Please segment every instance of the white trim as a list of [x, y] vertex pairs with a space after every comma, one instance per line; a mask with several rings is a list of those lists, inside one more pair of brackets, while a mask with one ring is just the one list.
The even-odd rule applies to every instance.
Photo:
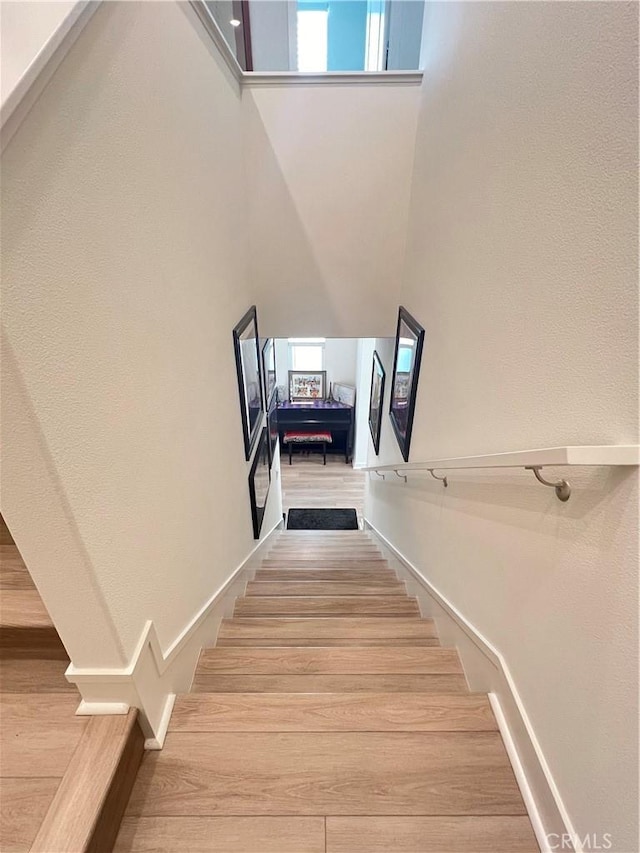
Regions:
[[155, 737], [147, 738], [144, 745], [145, 750], [158, 750], [162, 749], [170, 721], [177, 694], [169, 694], [166, 699], [158, 727], [158, 729]]
[[126, 715], [129, 710], [129, 705], [125, 703], [111, 702], [95, 702], [93, 703], [82, 700], [75, 712], [75, 715], [80, 716], [107, 715]]
[[[401, 567], [406, 569], [411, 578], [409, 582], [417, 587], [415, 594], [425, 591], [429, 599], [426, 606], [436, 621], [439, 633], [454, 636], [467, 677], [475, 676], [471, 689], [495, 693], [500, 702], [501, 719], [497, 720], [503, 734], [508, 731], [509, 744], [505, 743], [538, 841], [544, 853], [549, 850], [547, 835], [553, 833], [568, 833], [573, 840], [578, 837], [534, 731], [519, 693], [504, 657], [446, 597], [438, 591], [413, 563], [388, 540], [366, 517], [363, 522]], [[478, 667], [478, 661], [471, 648], [475, 649], [489, 665], [489, 669]], [[472, 646], [461, 641], [462, 637], [471, 641]], [[439, 616], [432, 612], [435, 604]], [[491, 689], [492, 684], [498, 685], [496, 689]]]
[[640, 445], [607, 445], [605, 446], [568, 446], [527, 450], [473, 456], [436, 459], [421, 462], [371, 466], [362, 466], [357, 470], [370, 471], [398, 471], [402, 472], [468, 468], [472, 469], [535, 466], [640, 466]]
[[62, 61], [100, 5], [101, 0], [80, 0], [74, 6], [62, 23], [34, 58], [0, 108], [0, 127], [2, 131], [2, 151], [4, 149], [40, 95]]
[[189, 691], [201, 649], [214, 642], [221, 619], [231, 615], [235, 598], [242, 593], [257, 554], [270, 546], [270, 539], [282, 524], [279, 518], [265, 536], [257, 542], [242, 562], [185, 626], [166, 650], [162, 649], [153, 620], [146, 621], [128, 664], [120, 668], [79, 668], [70, 663], [66, 671], [67, 680], [76, 685], [82, 695], [84, 714], [103, 713], [100, 709], [107, 704], [119, 703], [139, 708], [141, 725], [146, 738], [146, 749], [158, 749], [162, 747], [176, 693]]
[[231, 72], [238, 82], [242, 81], [244, 73], [235, 55], [228, 44], [218, 25], [203, 0], [189, 0], [189, 5], [192, 7], [221, 56]]
[[243, 72], [242, 77], [243, 87], [279, 86], [340, 85], [420, 85], [423, 77], [423, 71], [392, 72], [304, 72], [286, 71], [284, 72]]
[[508, 725], [498, 695], [489, 691], [488, 698], [491, 706], [511, 764], [529, 816], [531, 821], [532, 827], [542, 853], [548, 853], [549, 845], [547, 836], [537, 808], [536, 803], [510, 729]]

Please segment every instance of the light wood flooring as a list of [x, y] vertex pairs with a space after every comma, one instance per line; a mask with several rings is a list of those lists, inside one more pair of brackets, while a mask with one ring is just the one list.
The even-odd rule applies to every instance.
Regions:
[[216, 645], [202, 651], [191, 693], [177, 698], [163, 751], [146, 753], [119, 836], [115, 851], [211, 851], [217, 853], [529, 853], [539, 850], [487, 696], [469, 692], [457, 652], [440, 646], [433, 622], [423, 617], [367, 534], [360, 531], [315, 533], [289, 531], [282, 533], [236, 603], [233, 617], [223, 620]]
[[281, 454], [281, 478], [283, 511], [287, 513], [290, 508], [355, 508], [359, 518], [363, 516], [366, 473], [354, 470], [351, 464], [345, 464], [343, 456], [328, 454], [326, 467], [322, 461], [322, 455], [313, 453], [309, 456], [294, 456], [290, 467], [287, 454]]
[[0, 821], [0, 849], [14, 853], [29, 850], [42, 823], [87, 724], [87, 719], [74, 716], [80, 697], [64, 676], [69, 659], [8, 529], [0, 515], [0, 749], [1, 753], [0, 782], [2, 805]]
[[46, 853], [79, 853], [83, 851], [111, 849], [128, 794], [142, 753], [143, 741], [135, 709], [125, 716], [89, 717], [74, 715], [81, 697], [64, 676], [70, 660], [10, 533], [0, 515], [0, 802], [0, 849], [5, 853], [20, 853], [31, 850]]

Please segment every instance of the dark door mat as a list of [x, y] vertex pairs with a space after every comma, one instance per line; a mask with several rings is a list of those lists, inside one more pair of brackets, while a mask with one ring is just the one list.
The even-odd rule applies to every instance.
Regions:
[[290, 509], [287, 518], [287, 529], [292, 530], [359, 530], [356, 509], [331, 509]]

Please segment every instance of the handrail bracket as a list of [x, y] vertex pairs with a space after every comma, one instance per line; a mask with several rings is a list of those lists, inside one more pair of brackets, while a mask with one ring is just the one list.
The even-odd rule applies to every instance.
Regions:
[[531, 470], [538, 481], [545, 486], [554, 488], [557, 497], [560, 501], [564, 502], [568, 501], [571, 495], [571, 485], [564, 479], [554, 482], [548, 481], [543, 478], [540, 473], [542, 466], [525, 466], [525, 470]]
[[442, 477], [435, 476], [434, 469], [427, 469], [433, 478], [443, 483], [444, 488], [448, 487], [448, 480], [446, 475]]

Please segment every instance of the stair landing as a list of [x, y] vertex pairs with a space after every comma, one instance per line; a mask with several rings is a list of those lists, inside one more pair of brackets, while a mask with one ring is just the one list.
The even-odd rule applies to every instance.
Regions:
[[178, 696], [163, 751], [145, 754], [115, 851], [213, 851], [219, 853], [452, 853], [532, 853], [539, 849], [486, 695], [469, 693], [457, 651], [440, 647], [433, 621], [422, 617], [416, 600], [410, 597], [368, 534], [357, 530], [343, 533], [282, 533], [236, 603], [233, 617], [222, 622], [215, 648], [203, 649], [190, 695]]

